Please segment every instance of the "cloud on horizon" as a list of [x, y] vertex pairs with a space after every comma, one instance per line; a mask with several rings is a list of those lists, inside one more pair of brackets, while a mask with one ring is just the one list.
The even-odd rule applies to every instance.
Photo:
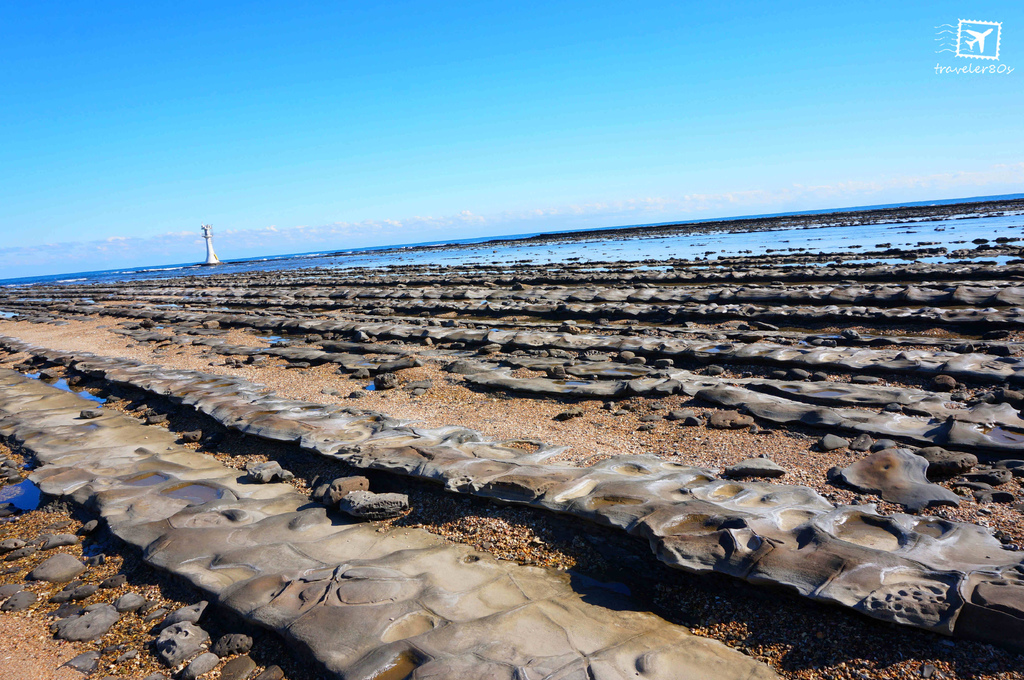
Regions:
[[[693, 193], [674, 197], [650, 197], [548, 207], [522, 211], [507, 211], [486, 216], [465, 210], [450, 216], [427, 216], [287, 227], [271, 226], [215, 231], [215, 245], [220, 257], [230, 259], [479, 237], [723, 217], [750, 214], [847, 207], [871, 204], [961, 197], [1024, 190], [1024, 163], [993, 166], [987, 170], [941, 173], [924, 176], [900, 176], [874, 181], [856, 181], [816, 185], [797, 184], [777, 190], [750, 190], [710, 194]], [[0, 248], [0, 268], [13, 277], [198, 261], [205, 250], [199, 229], [143, 237], [113, 236], [98, 240]], [[995, 186], [1006, 190], [993, 192]]]

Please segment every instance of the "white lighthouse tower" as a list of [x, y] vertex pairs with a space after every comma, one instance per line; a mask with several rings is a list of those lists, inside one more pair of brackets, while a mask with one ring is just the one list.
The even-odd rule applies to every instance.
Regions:
[[204, 224], [201, 227], [206, 242], [207, 256], [205, 263], [205, 265], [214, 265], [222, 263], [216, 256], [212, 243], [212, 225]]

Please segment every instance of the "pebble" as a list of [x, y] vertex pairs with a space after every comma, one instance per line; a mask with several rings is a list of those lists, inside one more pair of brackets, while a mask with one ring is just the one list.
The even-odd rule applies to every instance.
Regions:
[[49, 582], [61, 583], [70, 581], [83, 573], [86, 569], [84, 564], [70, 555], [61, 553], [48, 558], [28, 573], [27, 579]]
[[210, 652], [205, 652], [189, 663], [181, 673], [179, 677], [183, 680], [195, 680], [201, 676], [213, 670], [218, 664], [220, 660], [218, 656]]

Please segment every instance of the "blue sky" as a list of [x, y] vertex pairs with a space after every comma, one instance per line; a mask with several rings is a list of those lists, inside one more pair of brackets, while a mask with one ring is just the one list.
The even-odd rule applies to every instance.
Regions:
[[[234, 3], [5, 3], [0, 6], [0, 74], [0, 278], [190, 261], [203, 255], [199, 223], [212, 222], [219, 254], [228, 258], [549, 230], [1020, 192], [1024, 186], [1024, 2], [733, 3]], [[936, 26], [962, 19], [1003, 22], [998, 62], [935, 54]], [[1016, 69], [1008, 74], [938, 74], [935, 65], [1001, 65]]]

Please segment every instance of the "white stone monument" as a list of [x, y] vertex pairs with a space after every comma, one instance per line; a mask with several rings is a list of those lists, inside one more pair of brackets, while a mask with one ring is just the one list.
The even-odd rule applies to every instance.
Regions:
[[216, 256], [212, 243], [212, 225], [204, 224], [201, 227], [206, 242], [207, 256], [205, 263], [205, 265], [214, 265], [222, 263]]

